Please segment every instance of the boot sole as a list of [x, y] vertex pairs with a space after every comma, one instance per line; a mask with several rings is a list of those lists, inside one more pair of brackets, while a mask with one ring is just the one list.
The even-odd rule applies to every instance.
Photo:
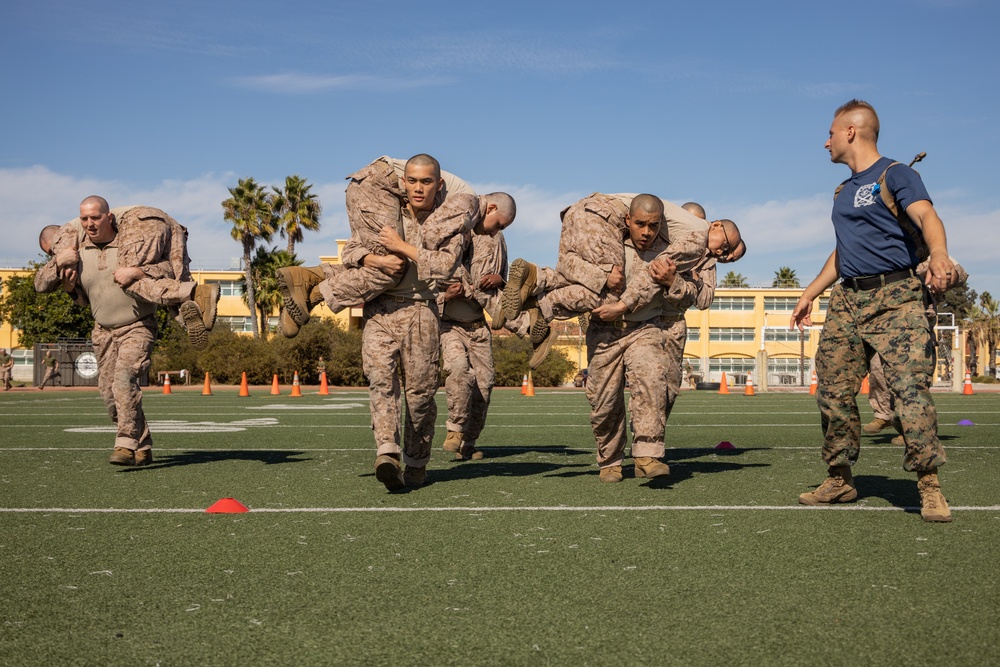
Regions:
[[204, 327], [207, 331], [211, 331], [214, 327], [217, 317], [217, 305], [221, 292], [218, 284], [212, 284], [208, 286], [210, 293], [206, 309], [202, 307]]
[[208, 343], [208, 335], [204, 323], [203, 315], [199, 306], [193, 301], [188, 301], [181, 304], [180, 309], [180, 313], [184, 322], [187, 331], [189, 342], [195, 349], [200, 350], [204, 349]]
[[526, 277], [529, 272], [529, 268], [524, 260], [518, 258], [510, 265], [508, 281], [501, 295], [501, 312], [509, 321], [517, 318], [523, 308], [522, 288]]
[[830, 500], [824, 501], [814, 498], [809, 498], [809, 494], [801, 494], [798, 499], [799, 503], [812, 506], [844, 503], [851, 502], [857, 499], [857, 489], [851, 489], [851, 490]]

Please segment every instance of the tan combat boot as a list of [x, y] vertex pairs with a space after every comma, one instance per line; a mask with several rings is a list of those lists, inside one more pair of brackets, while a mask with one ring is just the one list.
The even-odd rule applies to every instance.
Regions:
[[666, 476], [670, 474], [670, 470], [668, 466], [656, 458], [648, 457], [634, 457], [635, 478], [653, 478]]
[[948, 504], [941, 492], [936, 468], [930, 471], [919, 472], [917, 485], [921, 500], [921, 517], [926, 522], [950, 522], [952, 518]]
[[605, 483], [614, 483], [621, 482], [623, 478], [621, 465], [615, 465], [602, 468], [600, 468], [599, 477], [600, 482]]
[[114, 465], [129, 466], [135, 466], [135, 451], [122, 447], [115, 447], [112, 454], [109, 459], [109, 463]]
[[153, 461], [153, 457], [151, 448], [149, 449], [137, 450], [134, 455], [134, 466], [143, 466], [151, 464]]
[[516, 319], [524, 308], [524, 304], [531, 295], [537, 284], [537, 266], [519, 257], [510, 264], [508, 280], [501, 295], [502, 312], [508, 320]]
[[282, 296], [284, 306], [294, 321], [301, 327], [309, 321], [311, 311], [322, 299], [317, 287], [326, 278], [320, 266], [310, 267], [294, 266], [277, 269], [276, 276], [277, 285]]
[[443, 450], [449, 452], [460, 452], [462, 441], [462, 433], [460, 432], [448, 430], [443, 446]]
[[539, 308], [535, 307], [529, 311], [530, 315], [529, 337], [533, 347], [533, 353], [529, 361], [529, 367], [534, 370], [538, 368], [547, 356], [556, 338], [555, 330], [546, 323]]
[[401, 470], [398, 455], [381, 455], [376, 458], [375, 465], [375, 473], [376, 479], [384, 485], [389, 492], [402, 490], [405, 486], [405, 484]]
[[854, 501], [857, 497], [857, 491], [855, 487], [851, 467], [848, 465], [830, 466], [828, 472], [828, 478], [814, 491], [801, 494], [798, 499], [800, 504], [810, 505], [829, 504]]
[[867, 434], [876, 434], [891, 426], [891, 421], [879, 418], [875, 418], [874, 420], [863, 426], [863, 432]]
[[202, 315], [205, 329], [210, 332], [213, 328], [216, 320], [217, 312], [217, 304], [220, 297], [220, 287], [218, 283], [211, 283], [196, 286], [193, 296], [193, 300], [200, 308]]
[[280, 312], [279, 321], [279, 330], [282, 335], [287, 338], [294, 338], [298, 333], [300, 328], [285, 308], [282, 308]]

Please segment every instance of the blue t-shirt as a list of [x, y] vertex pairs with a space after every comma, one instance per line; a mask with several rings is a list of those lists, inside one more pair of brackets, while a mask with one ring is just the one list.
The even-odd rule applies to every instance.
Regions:
[[[840, 274], [843, 278], [874, 275], [917, 266], [919, 261], [914, 243], [886, 206], [875, 186], [879, 178], [893, 160], [882, 157], [866, 170], [855, 174], [847, 180], [834, 202], [832, 220], [835, 227]], [[890, 168], [886, 174], [885, 185], [893, 195], [899, 209], [904, 210], [912, 203], [930, 198], [918, 174], [903, 163]]]

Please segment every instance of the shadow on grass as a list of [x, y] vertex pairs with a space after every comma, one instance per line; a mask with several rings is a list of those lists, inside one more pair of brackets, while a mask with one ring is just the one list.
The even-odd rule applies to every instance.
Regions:
[[747, 452], [760, 451], [767, 451], [771, 448], [763, 447], [741, 447], [729, 450], [715, 450], [713, 446], [706, 448], [685, 448], [667, 449], [663, 459], [668, 465], [672, 462], [690, 459], [694, 459], [712, 455], [716, 456], [729, 458], [737, 456]]
[[216, 463], [226, 461], [249, 461], [272, 465], [303, 462], [311, 460], [307, 458], [300, 459], [292, 458], [303, 454], [303, 452], [284, 450], [220, 450], [216, 451], [200, 451], [160, 456], [156, 454], [153, 462], [149, 466], [137, 467], [124, 467], [122, 472], [138, 472], [190, 465]]
[[[590, 467], [585, 464], [566, 464], [527, 462], [502, 462], [489, 459], [483, 459], [478, 461], [459, 462], [447, 467], [435, 467], [433, 461], [428, 469], [426, 481], [422, 489], [440, 483], [489, 477], [521, 477], [544, 474], [569, 467]], [[360, 477], [375, 478], [374, 471], [360, 475]], [[407, 493], [418, 489], [407, 488], [395, 493]]]
[[[643, 480], [643, 486], [654, 489], [668, 489], [679, 483], [686, 481], [697, 475], [731, 472], [751, 468], [764, 468], [772, 466], [766, 463], [753, 463], [745, 464], [726, 461], [693, 461], [681, 463], [675, 463], [672, 459], [667, 461], [671, 468], [670, 476], [647, 479]], [[626, 469], [626, 476], [630, 476], [630, 471]]]
[[916, 483], [916, 475], [908, 479], [892, 478], [876, 475], [862, 475], [854, 477], [859, 501], [869, 498], [883, 498], [894, 506], [912, 513], [919, 513], [921, 502]]
[[589, 450], [579, 449], [567, 446], [501, 446], [497, 447], [479, 447], [484, 453], [487, 459], [498, 459], [530, 453], [538, 453], [558, 455], [562, 456], [593, 455], [595, 451]]

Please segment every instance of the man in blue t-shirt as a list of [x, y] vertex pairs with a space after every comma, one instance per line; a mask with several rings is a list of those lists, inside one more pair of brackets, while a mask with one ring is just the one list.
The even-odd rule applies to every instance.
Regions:
[[[848, 502], [858, 498], [851, 469], [859, 457], [861, 427], [856, 397], [874, 354], [881, 356], [887, 381], [897, 401], [896, 406], [906, 443], [903, 469], [917, 473], [924, 521], [951, 521], [950, 509], [941, 493], [937, 470], [947, 459], [937, 436], [937, 415], [930, 393], [934, 363], [934, 338], [925, 311], [927, 291], [942, 293], [955, 283], [958, 275], [947, 251], [945, 230], [917, 173], [905, 165], [897, 165], [877, 152], [879, 121], [875, 111], [869, 103], [853, 99], [836, 110], [826, 145], [833, 162], [847, 165], [853, 173], [835, 196], [832, 218], [836, 233], [836, 248], [815, 280], [805, 289], [792, 314], [791, 327], [811, 326], [812, 302], [839, 278], [842, 282], [831, 291], [829, 307], [816, 357], [817, 395], [824, 433], [823, 458], [829, 467], [827, 479], [814, 491], [801, 494], [798, 502], [810, 505]], [[899, 220], [884, 203], [880, 189], [888, 188], [901, 212]], [[924, 281], [916, 275], [916, 266], [926, 253], [929, 267]], [[912, 222], [913, 234], [902, 228]]]

